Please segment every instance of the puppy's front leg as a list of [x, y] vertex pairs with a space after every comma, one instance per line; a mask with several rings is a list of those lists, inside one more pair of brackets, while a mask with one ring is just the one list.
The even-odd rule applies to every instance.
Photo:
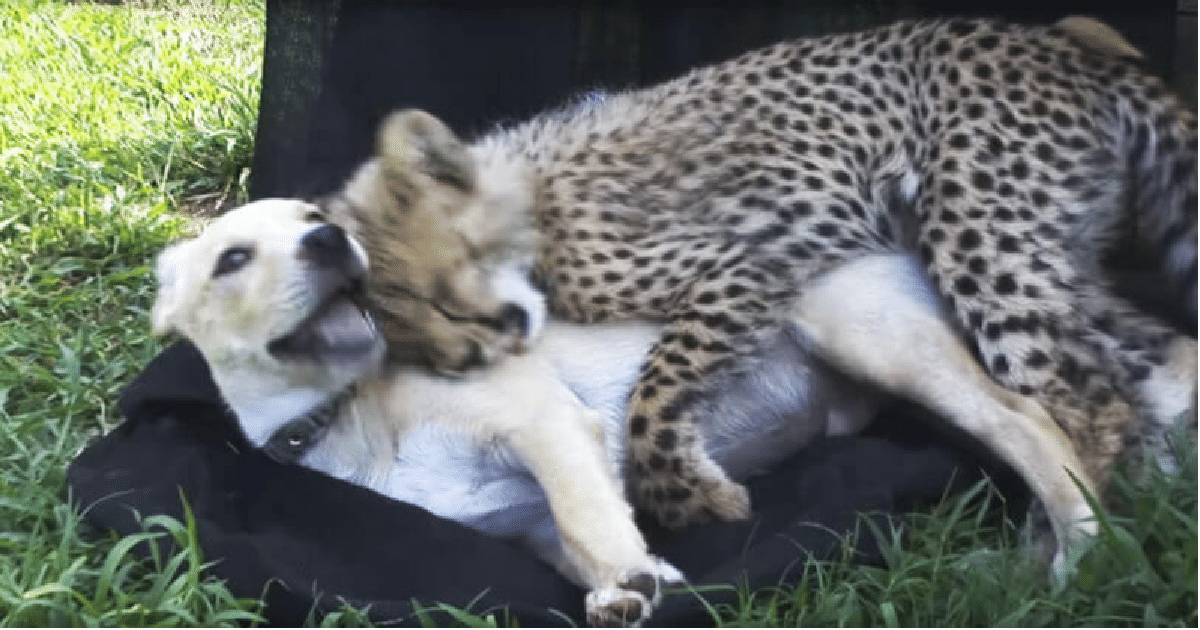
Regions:
[[524, 409], [520, 419], [511, 423], [505, 436], [507, 444], [531, 471], [546, 493], [563, 545], [563, 552], [575, 573], [590, 590], [587, 603], [588, 621], [593, 625], [635, 624], [645, 619], [659, 599], [662, 582], [682, 582], [682, 575], [671, 566], [649, 554], [644, 540], [633, 519], [633, 510], [623, 495], [620, 483], [614, 476], [603, 446], [604, 441], [598, 414], [584, 406], [573, 393], [553, 379], [537, 379], [538, 391], [515, 407]]

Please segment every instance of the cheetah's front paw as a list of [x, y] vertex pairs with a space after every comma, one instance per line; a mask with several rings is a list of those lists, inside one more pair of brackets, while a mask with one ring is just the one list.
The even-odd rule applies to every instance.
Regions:
[[745, 487], [729, 479], [718, 469], [719, 476], [649, 474], [637, 479], [635, 496], [639, 498], [639, 507], [651, 513], [666, 527], [681, 528], [691, 524], [744, 520], [750, 516], [750, 497]]

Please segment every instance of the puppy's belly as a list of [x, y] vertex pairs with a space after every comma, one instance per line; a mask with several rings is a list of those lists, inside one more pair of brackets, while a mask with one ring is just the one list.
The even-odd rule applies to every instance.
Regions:
[[699, 422], [708, 452], [732, 479], [740, 481], [765, 472], [820, 436], [854, 434], [864, 429], [882, 406], [883, 396], [868, 386], [854, 382], [837, 372], [803, 349], [794, 330], [789, 328], [760, 357], [753, 371], [733, 378], [711, 398], [701, 404]]
[[402, 500], [426, 507], [430, 512], [457, 520], [469, 526], [500, 536], [522, 535], [550, 515], [545, 495], [531, 473], [503, 449], [482, 447], [468, 436], [431, 424], [415, 428], [406, 434], [388, 480], [389, 493]]
[[334, 442], [343, 436], [333, 436], [303, 460], [305, 465], [369, 488], [391, 498], [419, 506], [436, 515], [465, 525], [490, 535], [520, 539], [539, 548], [544, 546], [548, 549], [558, 544], [558, 536], [545, 494], [530, 472], [507, 451], [497, 447], [485, 447], [464, 433], [435, 423], [418, 425], [406, 432], [392, 466], [374, 470], [363, 466], [363, 462], [346, 455], [357, 451], [355, 446], [341, 447]]
[[[797, 329], [788, 326], [775, 341], [768, 343], [751, 372], [730, 379], [699, 404], [697, 421], [710, 454], [736, 481], [764, 472], [819, 436], [858, 433], [882, 407], [882, 396], [865, 385], [854, 382], [830, 368], [804, 348]], [[583, 326], [552, 322], [547, 327], [537, 350], [549, 359], [564, 382], [587, 406], [600, 412], [605, 420], [606, 447], [614, 463], [625, 464], [625, 407], [645, 357], [662, 332], [660, 326], [643, 323], [596, 324]]]
[[[353, 456], [362, 446], [338, 445], [336, 431], [306, 458], [304, 464], [492, 535], [521, 539], [549, 558], [560, 543], [545, 494], [530, 472], [512, 453], [493, 442], [482, 444], [465, 432], [438, 422], [421, 422], [405, 433], [392, 465], [373, 470], [362, 467], [363, 461], [375, 458]], [[832, 371], [803, 349], [790, 329], [765, 351], [753, 372], [730, 380], [699, 407], [699, 422], [709, 451], [734, 479], [744, 479], [766, 470], [820, 435], [857, 432], [873, 416], [879, 405], [878, 396]], [[651, 324], [574, 325], [551, 323], [534, 351], [551, 363], [560, 379], [588, 406], [603, 416], [607, 452], [618, 466], [625, 464], [625, 407], [644, 357], [662, 330]]]

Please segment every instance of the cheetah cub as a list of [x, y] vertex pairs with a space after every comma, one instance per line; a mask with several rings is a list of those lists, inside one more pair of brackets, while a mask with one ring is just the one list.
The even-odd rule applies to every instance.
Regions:
[[[441, 122], [419, 111], [396, 114], [385, 123], [402, 166], [385, 174], [386, 185], [408, 205], [412, 230], [396, 232], [403, 246], [438, 254], [434, 233], [472, 244], [471, 230], [508, 229], [541, 284], [554, 317], [582, 323], [643, 318], [664, 326], [643, 367], [626, 413], [631, 499], [669, 525], [746, 517], [748, 496], [706, 452], [696, 419], [724, 383], [755, 371], [764, 345], [787, 325], [789, 309], [829, 270], [872, 254], [911, 251], [989, 376], [1011, 393], [1013, 408], [1046, 410], [1069, 455], [1033, 465], [1026, 461], [1033, 443], [1002, 422], [984, 441], [1018, 469], [1049, 507], [1073, 503], [1055, 495], [1069, 468], [1085, 488], [1101, 492], [1106, 472], [1127, 447], [1183, 419], [1195, 427], [1196, 343], [1111, 295], [1100, 272], [1099, 258], [1128, 222], [1150, 236], [1185, 310], [1196, 309], [1196, 118], [1161, 82], [1126, 59], [1133, 49], [1094, 19], [1046, 27], [957, 19], [901, 22], [869, 30], [780, 43], [646, 89], [588, 98], [463, 145]], [[522, 345], [520, 316], [457, 274], [470, 266], [462, 260], [415, 271], [395, 292], [404, 337], [422, 339], [424, 360], [449, 373], [493, 359]], [[937, 410], [953, 404], [951, 389], [890, 368], [904, 361], [881, 353], [856, 352], [836, 366], [886, 391], [917, 397]], [[837, 328], [813, 327], [808, 333], [824, 349], [844, 343]], [[893, 333], [912, 342], [900, 352], [921, 352], [925, 340], [899, 328]], [[1054, 516], [1061, 533], [1080, 516], [1063, 510]], [[416, 220], [429, 207], [441, 219]], [[474, 252], [472, 260], [487, 265], [488, 252]]]

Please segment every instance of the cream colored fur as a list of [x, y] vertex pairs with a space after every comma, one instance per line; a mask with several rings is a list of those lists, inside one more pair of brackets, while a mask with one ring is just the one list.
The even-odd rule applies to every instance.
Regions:
[[[843, 264], [802, 293], [793, 322], [813, 340], [812, 352], [831, 361], [843, 372], [889, 394], [915, 400], [943, 414], [1015, 468], [1047, 505], [1059, 545], [1054, 566], [1064, 568], [1067, 547], [1094, 529], [1091, 510], [1071, 475], [1077, 477], [1084, 488], [1094, 493], [1097, 486], [1064, 433], [1032, 398], [1018, 396], [989, 379], [943, 312], [920, 270], [897, 265], [891, 256], [881, 255]], [[456, 145], [440, 162], [471, 164], [462, 177], [479, 196], [494, 187], [505, 190], [515, 181], [533, 181], [511, 168], [512, 162], [492, 159], [492, 146], [486, 144], [468, 149], [478, 164], [464, 156], [467, 150]], [[380, 145], [404, 144], [391, 137], [420, 131], [438, 138], [453, 134], [423, 112], [411, 111], [392, 115], [380, 128]], [[504, 194], [506, 202], [491, 204], [490, 225], [529, 225], [530, 221], [517, 218], [534, 212], [530, 202], [538, 192], [531, 189], [528, 195]], [[372, 185], [379, 172], [397, 161], [396, 154], [384, 151], [348, 184], [343, 195], [361, 197], [361, 190]], [[411, 181], [424, 175], [419, 169], [392, 166], [394, 178]], [[408, 196], [409, 212], [421, 209], [420, 194]], [[489, 243], [488, 232], [481, 228], [474, 233], [478, 243]], [[710, 417], [706, 419], [715, 428], [731, 421]], [[743, 442], [753, 440], [754, 428], [744, 430]], [[358, 213], [380, 211], [356, 204]], [[424, 145], [450, 146], [444, 142], [424, 141]], [[386, 240], [367, 249], [390, 246]], [[1179, 377], [1186, 384], [1194, 371]], [[709, 427], [707, 440], [720, 429]], [[720, 462], [722, 470], [730, 470], [729, 462]], [[381, 205], [382, 195], [376, 195], [375, 206]], [[415, 246], [413, 240], [406, 240], [404, 247]], [[496, 303], [494, 296], [480, 303]], [[437, 273], [423, 269], [424, 276]]]
[[[235, 210], [214, 221], [198, 238], [171, 246], [158, 261], [159, 293], [152, 316], [155, 332], [177, 331], [193, 342], [207, 358], [217, 384], [251, 442], [260, 447], [282, 425], [333, 398], [353, 381], [357, 394], [342, 408], [328, 435], [305, 462], [389, 494], [389, 474], [410, 433], [429, 422], [450, 434], [464, 436], [477, 448], [516, 458], [537, 480], [547, 496], [562, 546], [535, 548], [566, 575], [588, 588], [588, 619], [599, 625], [641, 620], [659, 598], [658, 583], [682, 580], [677, 570], [649, 555], [605, 448], [599, 418], [556, 379], [548, 362], [537, 355], [509, 357], [500, 368], [462, 380], [443, 380], [414, 369], [381, 370], [382, 345], [349, 360], [281, 360], [267, 346], [315, 312], [330, 290], [319, 288], [326, 271], [307, 261], [299, 243], [317, 225], [303, 218], [317, 209], [299, 201], [265, 200]], [[253, 260], [237, 271], [215, 277], [213, 270], [217, 260], [232, 247], [250, 248]], [[624, 585], [637, 576], [649, 576], [655, 585], [647, 594]], [[356, 243], [349, 254], [357, 261], [348, 268], [366, 270], [367, 259]], [[495, 288], [502, 291], [513, 283], [501, 273]], [[541, 300], [539, 294], [527, 291], [513, 298]], [[522, 306], [532, 311], [545, 306], [529, 301]]]
[[[858, 275], [855, 290], [872, 298], [867, 303], [875, 309], [846, 309], [843, 303], [846, 286], [825, 276], [808, 285], [797, 306], [799, 326], [828, 361], [848, 374], [864, 380], [898, 396], [924, 404], [975, 438], [1013, 467], [1046, 505], [1059, 546], [1053, 561], [1056, 573], [1062, 575], [1067, 568], [1067, 551], [1097, 531], [1093, 513], [1073, 474], [1090, 494], [1096, 490], [1067, 436], [1038, 403], [1002, 388], [986, 374], [939, 309], [929, 306], [937, 301], [922, 282], [914, 284], [915, 275], [900, 273], [881, 256], [853, 262]], [[927, 293], [925, 300], [913, 298]]]
[[[343, 405], [328, 433], [300, 463], [483, 529], [501, 513], [467, 514], [476, 497], [419, 488], [439, 481], [421, 475], [467, 475], [477, 466], [513, 476], [532, 473], [553, 517], [553, 532], [517, 532], [546, 560], [587, 589], [588, 620], [597, 625], [643, 620], [658, 600], [658, 587], [648, 594], [634, 585], [648, 575], [657, 584], [682, 580], [680, 573], [649, 553], [622, 490], [624, 401], [636, 376], [636, 367], [661, 328], [652, 324], [572, 325], [554, 321], [534, 330], [531, 349], [459, 379], [444, 379], [410, 367], [384, 367], [382, 342], [361, 354], [332, 360], [282, 360], [266, 347], [308, 318], [330, 294], [328, 274], [299, 253], [299, 244], [318, 224], [304, 220], [315, 208], [297, 201], [267, 200], [244, 206], [214, 221], [198, 238], [169, 247], [158, 260], [160, 292], [152, 313], [156, 332], [177, 331], [192, 341], [209, 361], [214, 377], [251, 443], [261, 447], [282, 425], [335, 397], [351, 383], [358, 383], [355, 396]], [[877, 255], [849, 263], [819, 278], [793, 307], [793, 333], [803, 348], [885, 392], [925, 403], [979, 439], [1018, 469], [1046, 504], [1061, 542], [1094, 531], [1090, 510], [1068, 473], [1082, 470], [1065, 438], [1039, 405], [1001, 389], [985, 376], [951, 327], [913, 261], [901, 255]], [[863, 384], [856, 395], [831, 388], [829, 408], [816, 407], [800, 388], [795, 404], [801, 428], [786, 435], [791, 452], [819, 434], [856, 433], [874, 413], [881, 392]], [[503, 271], [495, 272], [491, 286], [502, 298], [519, 303], [537, 319], [545, 315], [541, 296]], [[250, 247], [254, 258], [236, 272], [214, 276], [214, 263], [231, 247]], [[351, 276], [368, 268], [364, 250], [352, 240], [345, 272]], [[751, 430], [738, 433], [760, 450], [782, 438]], [[714, 455], [724, 467], [746, 471], [729, 453]], [[516, 491], [505, 495], [515, 503], [539, 498]], [[795, 370], [787, 361], [805, 362], [801, 353], [772, 369]], [[586, 347], [595, 361], [582, 363], [577, 353]], [[438, 473], [437, 465], [447, 458], [455, 460]], [[813, 364], [812, 383], [824, 378]]]

